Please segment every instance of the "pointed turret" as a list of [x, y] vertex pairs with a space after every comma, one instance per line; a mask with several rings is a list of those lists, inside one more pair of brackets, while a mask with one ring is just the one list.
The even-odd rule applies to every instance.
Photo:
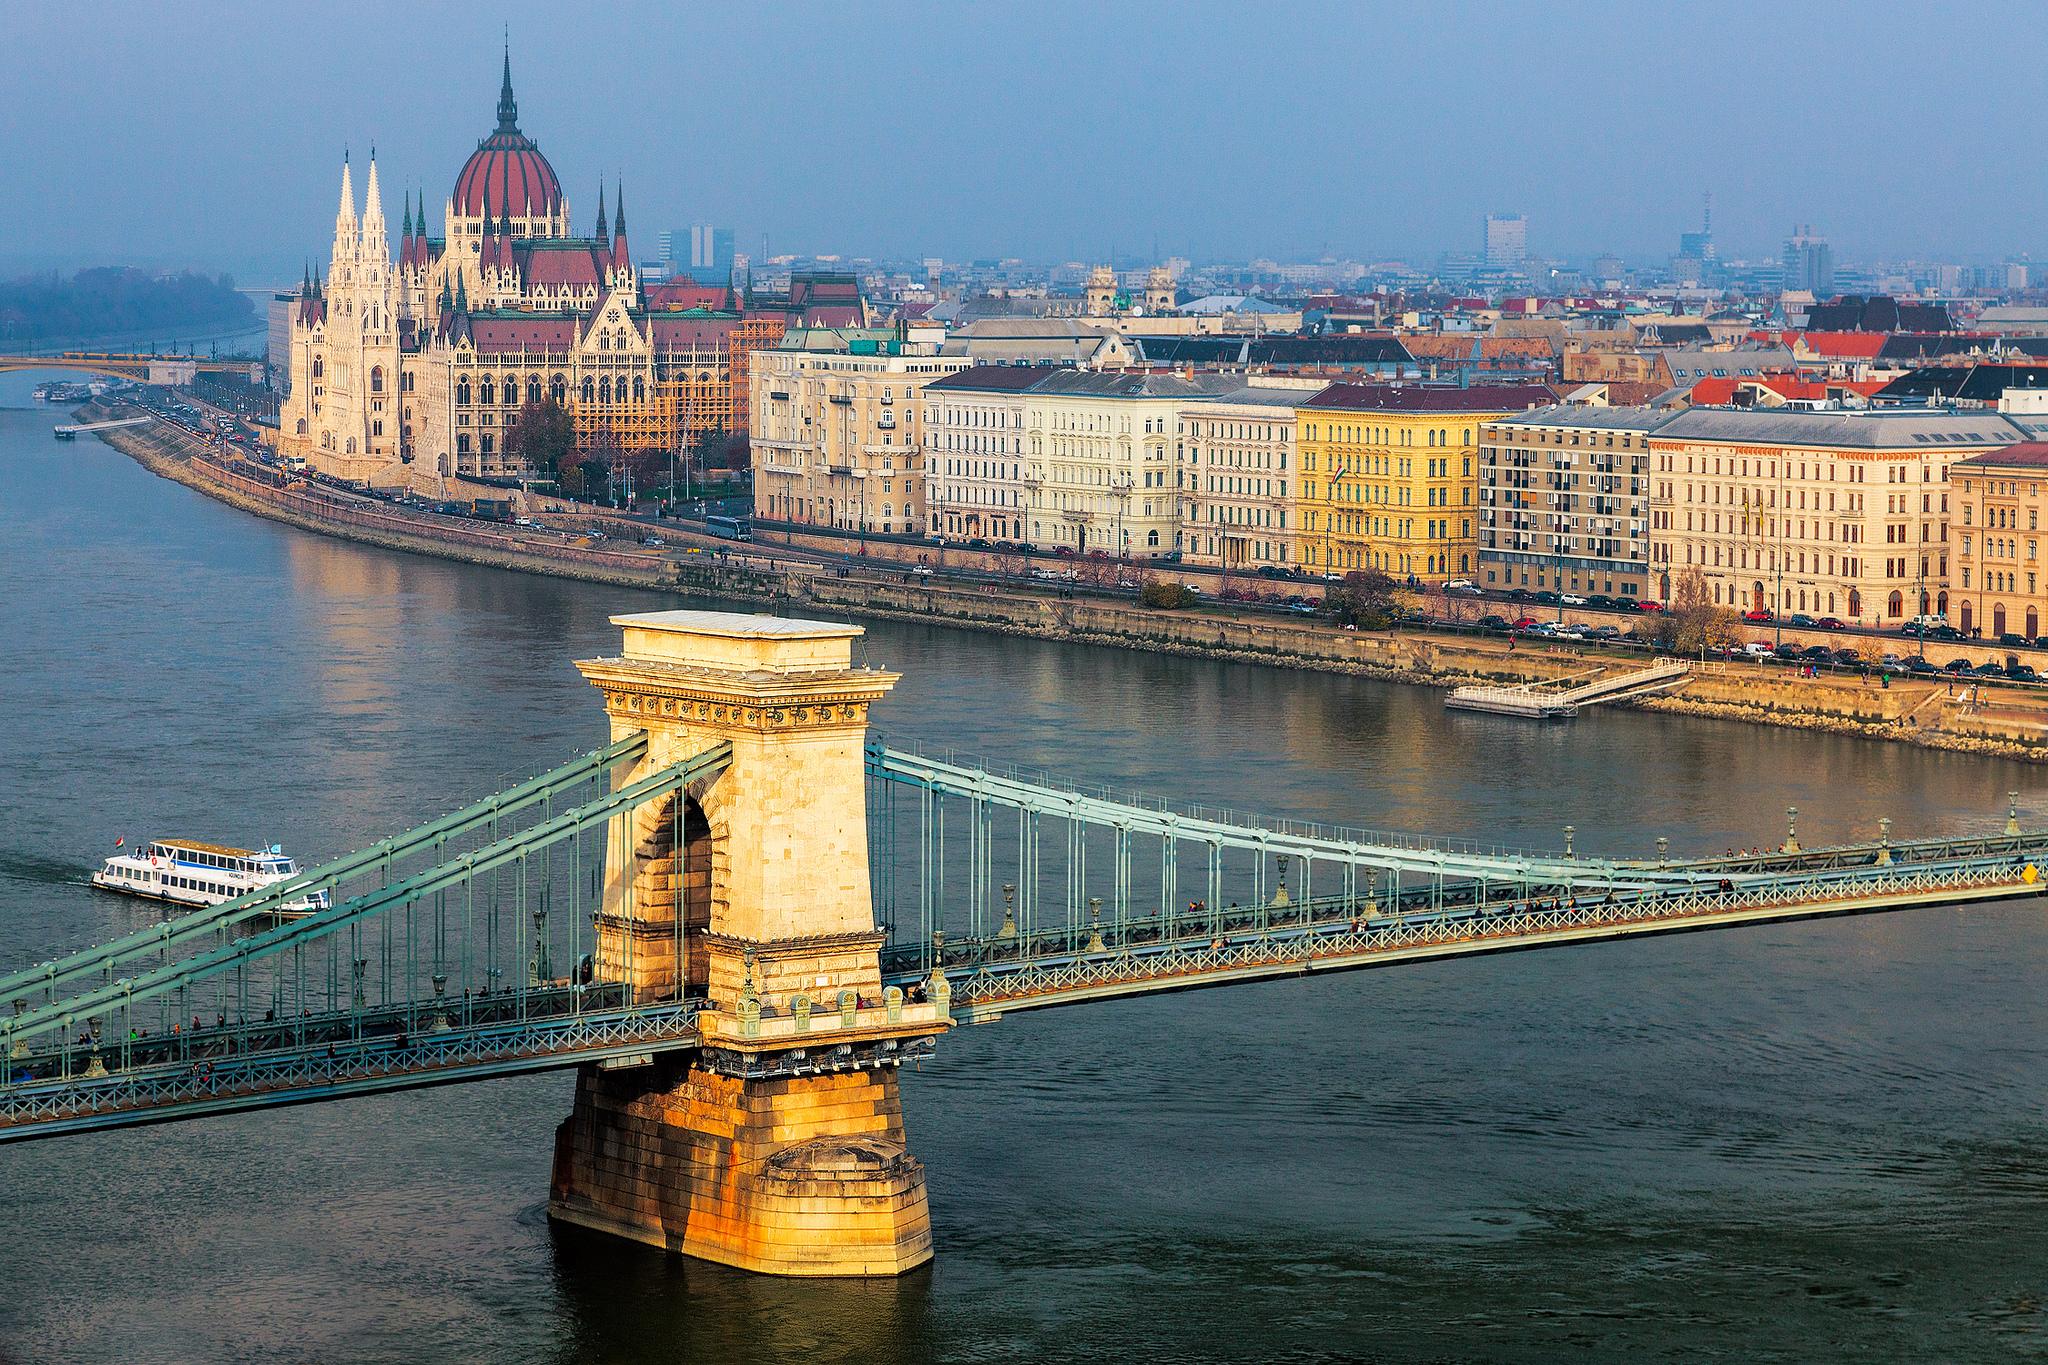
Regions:
[[595, 237], [601, 248], [609, 249], [609, 233], [605, 205], [605, 191], [601, 180]]
[[348, 154], [345, 150], [337, 216], [337, 234], [345, 229], [352, 234], [357, 224], [351, 171]]
[[625, 212], [623, 202], [623, 185], [620, 186], [615, 203], [615, 224], [611, 252], [611, 259], [614, 270], [621, 273], [629, 272], [631, 268], [631, 259], [628, 245]]
[[381, 193], [374, 150], [372, 150], [367, 177], [365, 207], [359, 234], [360, 248], [365, 261], [388, 267], [390, 256], [389, 238], [381, 202]]

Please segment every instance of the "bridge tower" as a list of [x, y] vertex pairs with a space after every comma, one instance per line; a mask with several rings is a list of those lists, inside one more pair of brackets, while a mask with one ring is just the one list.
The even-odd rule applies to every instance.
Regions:
[[924, 1052], [949, 1021], [943, 983], [919, 1004], [882, 990], [868, 868], [864, 752], [868, 707], [891, 689], [898, 675], [851, 664], [855, 625], [709, 612], [672, 611], [612, 618], [625, 631], [622, 654], [577, 664], [603, 693], [615, 738], [647, 731], [646, 758], [616, 780], [626, 783], [724, 743], [732, 747], [727, 767], [675, 798], [614, 819], [592, 976], [622, 983], [640, 999], [684, 993], [707, 1000], [694, 1052], [655, 1056], [636, 1067], [583, 1067], [572, 1112], [558, 1129], [550, 1216], [724, 1264], [785, 1275], [893, 1275], [932, 1255], [923, 1168], [906, 1150], [896, 1068]]

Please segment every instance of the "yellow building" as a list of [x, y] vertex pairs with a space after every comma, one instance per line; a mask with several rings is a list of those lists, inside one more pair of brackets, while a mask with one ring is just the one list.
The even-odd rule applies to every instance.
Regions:
[[1457, 387], [1375, 384], [1333, 384], [1296, 409], [1299, 473], [1295, 520], [1303, 565], [1315, 573], [1340, 574], [1359, 569], [1378, 569], [1397, 579], [1443, 579], [1473, 576], [1477, 558], [1479, 429], [1486, 422], [1556, 401], [1550, 388], [1534, 384]]

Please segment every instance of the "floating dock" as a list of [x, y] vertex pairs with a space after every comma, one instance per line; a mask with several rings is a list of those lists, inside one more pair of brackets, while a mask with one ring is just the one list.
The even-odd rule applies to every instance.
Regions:
[[73, 440], [80, 434], [89, 434], [101, 431], [149, 424], [154, 418], [145, 416], [91, 423], [59, 425], [53, 428], [54, 439], [66, 441]]
[[1446, 707], [1540, 720], [1564, 720], [1575, 716], [1581, 707], [1667, 690], [1681, 685], [1689, 678], [1690, 664], [1681, 660], [1668, 660], [1610, 677], [1594, 676], [1584, 681], [1569, 678], [1546, 684], [1470, 685], [1454, 689], [1446, 698]]

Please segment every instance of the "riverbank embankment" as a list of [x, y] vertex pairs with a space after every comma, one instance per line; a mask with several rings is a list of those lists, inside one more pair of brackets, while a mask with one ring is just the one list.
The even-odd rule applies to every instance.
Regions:
[[[1641, 656], [1587, 645], [1517, 646], [1493, 635], [1345, 631], [1320, 620], [1215, 606], [1184, 612], [1155, 611], [1120, 599], [953, 580], [876, 567], [857, 569], [786, 560], [712, 541], [663, 549], [613, 548], [555, 517], [547, 530], [501, 528], [411, 512], [224, 457], [201, 437], [158, 423], [101, 433], [101, 439], [159, 474], [241, 509], [320, 533], [392, 549], [527, 572], [1047, 639], [1341, 673], [1441, 688], [1473, 683], [1540, 683], [1623, 672], [1641, 665]], [[1875, 673], [1837, 672], [1808, 678], [1780, 664], [1703, 662], [1680, 691], [1621, 703], [1643, 710], [1796, 728], [2035, 761], [2048, 761], [2048, 696], [1942, 679], [1898, 678], [1887, 687]], [[81, 410], [81, 420], [101, 420], [115, 411], [96, 404]]]

